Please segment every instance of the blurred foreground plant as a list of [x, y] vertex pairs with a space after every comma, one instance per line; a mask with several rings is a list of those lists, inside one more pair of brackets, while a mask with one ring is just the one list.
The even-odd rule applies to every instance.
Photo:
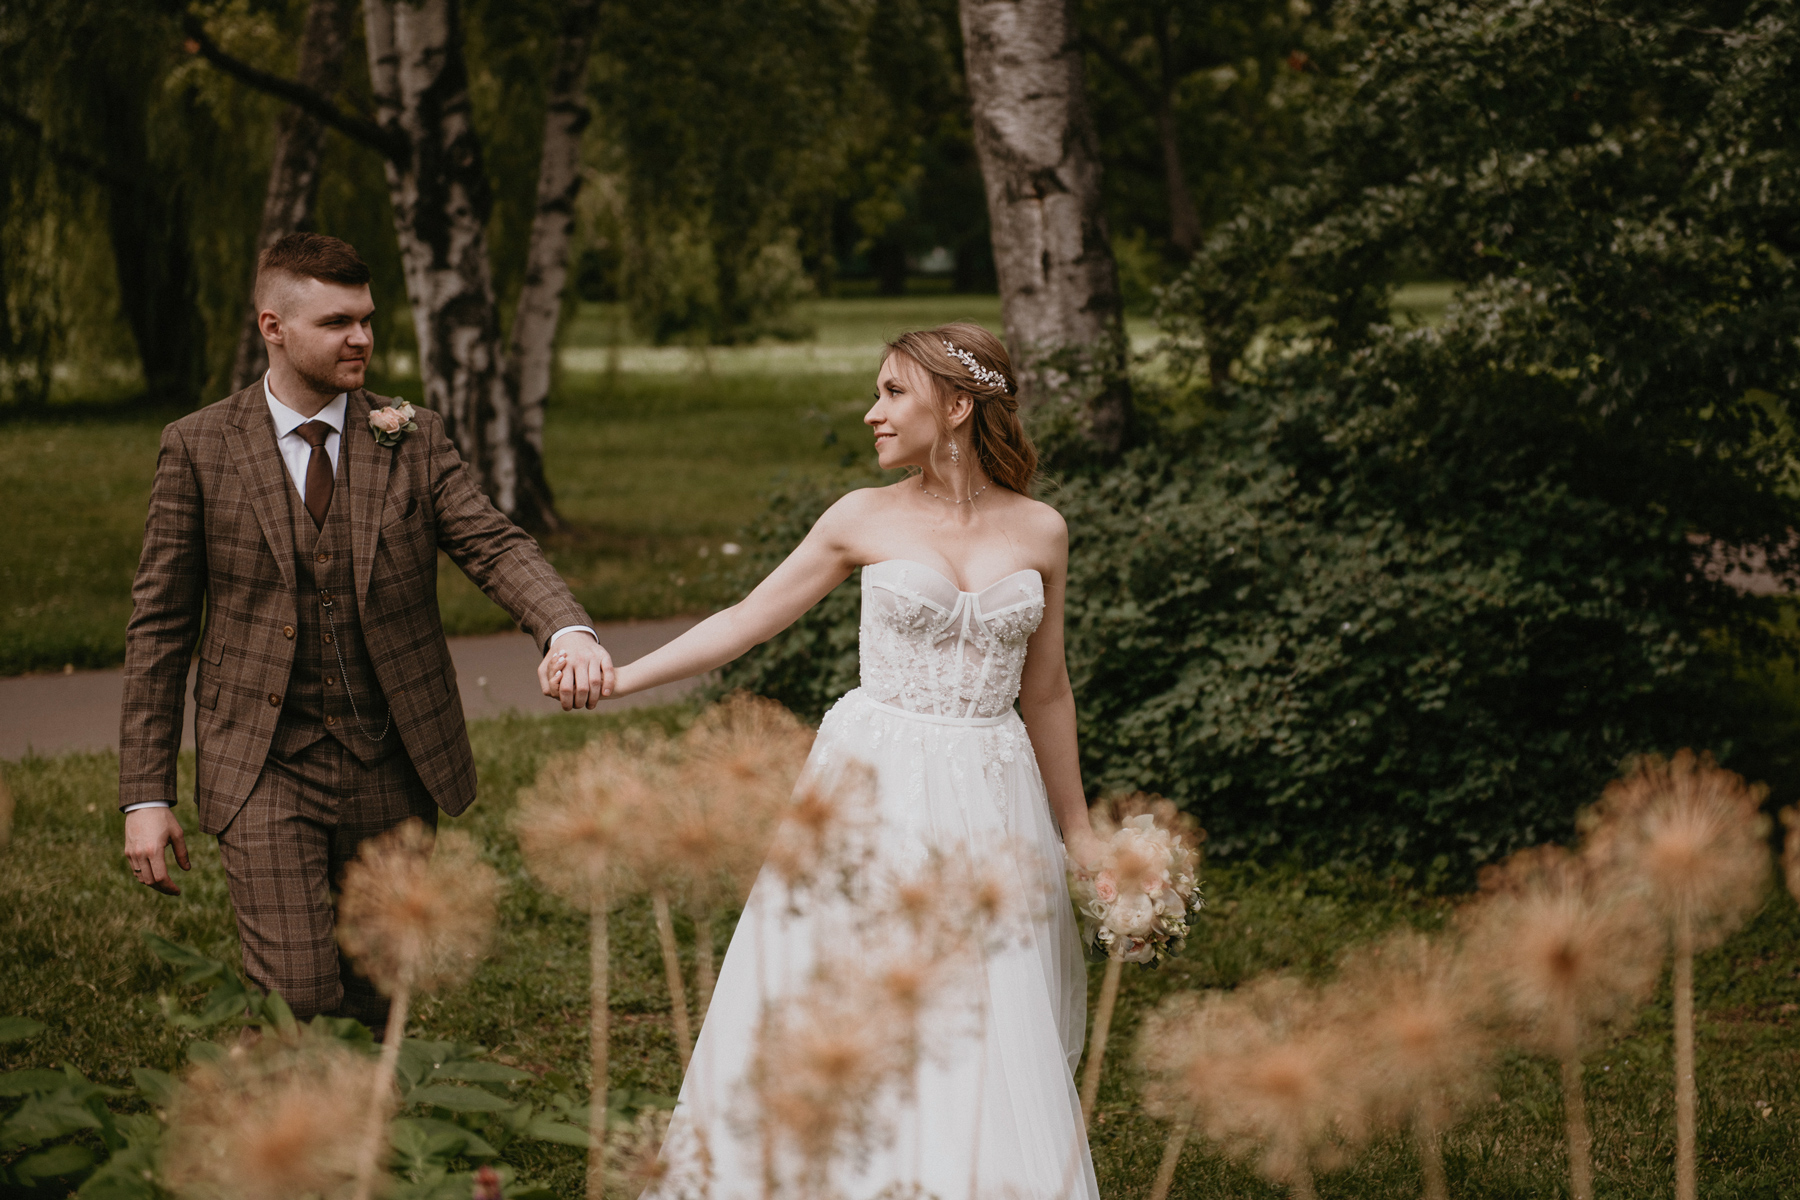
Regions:
[[1695, 1200], [1697, 1193], [1695, 1048], [1693, 961], [1695, 952], [1717, 946], [1761, 905], [1769, 877], [1768, 822], [1759, 809], [1768, 789], [1748, 786], [1740, 775], [1719, 768], [1710, 757], [1683, 750], [1670, 760], [1646, 756], [1629, 776], [1608, 786], [1599, 804], [1584, 818], [1587, 836], [1583, 852], [1606, 877], [1605, 886], [1641, 898], [1663, 919], [1674, 948], [1673, 984], [1676, 1120], [1676, 1200]]
[[365, 842], [345, 873], [338, 913], [339, 939], [356, 966], [392, 1000], [378, 1067], [370, 1090], [356, 1196], [368, 1200], [373, 1191], [381, 1150], [387, 1138], [387, 1122], [410, 1003], [415, 991], [428, 991], [465, 982], [477, 965], [491, 935], [500, 885], [497, 873], [484, 862], [468, 837], [454, 831], [436, 839], [422, 822], [411, 820], [385, 835]]

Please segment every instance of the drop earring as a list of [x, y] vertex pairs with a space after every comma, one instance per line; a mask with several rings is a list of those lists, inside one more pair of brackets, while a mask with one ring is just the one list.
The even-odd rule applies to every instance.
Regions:
[[949, 442], [951, 459], [953, 464], [958, 464], [960, 461], [959, 447], [954, 437], [950, 437]]

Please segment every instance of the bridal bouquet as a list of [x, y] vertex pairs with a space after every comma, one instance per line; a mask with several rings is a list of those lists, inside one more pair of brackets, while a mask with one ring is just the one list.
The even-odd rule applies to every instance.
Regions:
[[1101, 862], [1093, 869], [1071, 866], [1069, 892], [1082, 919], [1085, 942], [1096, 958], [1152, 965], [1180, 949], [1187, 935], [1189, 914], [1201, 910], [1203, 899], [1197, 873], [1197, 855], [1172, 820], [1159, 823], [1156, 812], [1142, 812], [1125, 818], [1104, 841]]

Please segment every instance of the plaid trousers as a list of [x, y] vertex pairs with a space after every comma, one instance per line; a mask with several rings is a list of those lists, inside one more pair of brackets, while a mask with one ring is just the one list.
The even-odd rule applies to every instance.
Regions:
[[279, 993], [302, 1022], [320, 1014], [353, 1017], [371, 1026], [379, 1037], [387, 1019], [389, 1002], [338, 953], [333, 895], [344, 868], [356, 855], [361, 843], [416, 817], [435, 829], [438, 808], [403, 750], [366, 767], [337, 741], [327, 737], [286, 760], [271, 753], [244, 805], [217, 837], [239, 926], [245, 973], [257, 987]]

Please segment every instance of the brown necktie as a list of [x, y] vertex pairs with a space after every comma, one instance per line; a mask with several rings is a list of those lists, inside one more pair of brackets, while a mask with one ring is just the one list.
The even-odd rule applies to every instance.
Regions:
[[326, 446], [327, 436], [336, 431], [328, 423], [315, 420], [299, 425], [296, 431], [311, 447], [305, 478], [304, 504], [316, 527], [322, 527], [331, 503], [334, 487], [334, 474]]

